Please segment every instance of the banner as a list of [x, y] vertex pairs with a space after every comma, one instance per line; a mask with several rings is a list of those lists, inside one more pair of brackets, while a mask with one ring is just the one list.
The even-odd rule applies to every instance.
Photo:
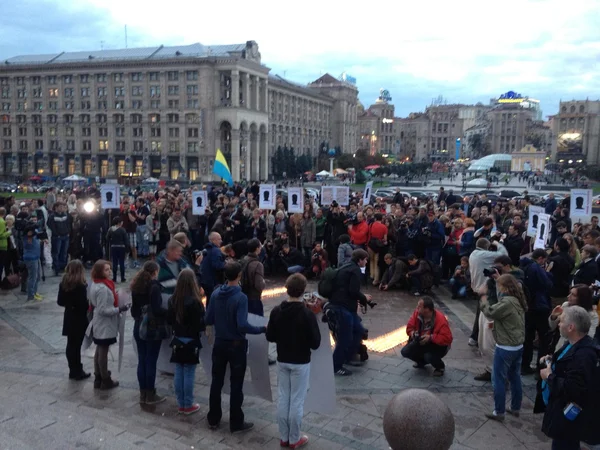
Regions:
[[592, 190], [588, 189], [572, 189], [570, 192], [570, 218], [579, 218], [588, 217], [592, 215]]
[[192, 191], [192, 210], [194, 215], [204, 215], [206, 211], [207, 199], [207, 191]]
[[527, 231], [527, 235], [531, 237], [535, 237], [537, 233], [538, 224], [539, 220], [539, 215], [544, 213], [544, 207], [530, 205], [529, 208], [528, 226]]
[[300, 187], [289, 187], [288, 190], [288, 213], [304, 213], [304, 189]]
[[335, 199], [335, 187], [333, 186], [322, 186], [321, 191], [321, 206], [327, 206], [332, 204], [332, 203]]
[[100, 186], [101, 198], [101, 207], [104, 209], [115, 209], [120, 207], [120, 187], [118, 184], [114, 184], [103, 184]]
[[373, 183], [374, 182], [370, 181], [366, 183], [364, 192], [363, 193], [363, 206], [366, 206], [370, 204], [370, 202], [372, 191]]
[[538, 225], [534, 245], [534, 249], [545, 249], [547, 244], [550, 233], [550, 215], [546, 214], [539, 214]]
[[259, 190], [259, 208], [266, 210], [274, 210], [276, 205], [276, 188], [274, 184], [261, 184]]

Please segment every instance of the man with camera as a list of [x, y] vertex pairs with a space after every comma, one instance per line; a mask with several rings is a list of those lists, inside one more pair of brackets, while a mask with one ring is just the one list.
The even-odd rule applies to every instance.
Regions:
[[443, 313], [435, 309], [434, 303], [432, 297], [424, 296], [418, 301], [416, 309], [407, 323], [406, 332], [409, 337], [409, 343], [401, 349], [402, 356], [415, 362], [413, 368], [423, 369], [428, 363], [434, 367], [433, 376], [438, 377], [443, 376], [445, 369], [445, 365], [442, 359], [447, 353], [453, 340], [452, 333], [447, 320]]
[[[503, 255], [509, 256], [507, 250], [499, 241], [499, 232], [494, 233], [492, 242], [485, 238], [479, 238], [476, 243], [476, 247], [469, 257], [469, 264], [471, 272], [471, 287], [473, 291], [480, 296], [486, 293], [487, 285], [487, 277], [484, 273], [484, 269], [491, 267], [497, 257]], [[480, 311], [478, 304], [475, 320], [470, 338], [468, 342], [470, 346], [477, 346], [479, 337], [479, 321]]]

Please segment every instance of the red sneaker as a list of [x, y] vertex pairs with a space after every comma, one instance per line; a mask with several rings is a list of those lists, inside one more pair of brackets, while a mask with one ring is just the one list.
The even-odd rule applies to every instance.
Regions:
[[184, 408], [183, 413], [183, 414], [188, 415], [194, 414], [200, 410], [200, 405], [198, 404], [193, 404], [192, 406], [188, 408]]
[[183, 414], [185, 410], [185, 408], [179, 407], [178, 410], [178, 414]]
[[285, 448], [289, 447], [289, 442], [287, 441], [280, 440], [280, 447], [287, 447]]
[[300, 448], [308, 443], [309, 439], [306, 435], [302, 435], [298, 441], [294, 444], [290, 444], [289, 447], [289, 448], [294, 449]]

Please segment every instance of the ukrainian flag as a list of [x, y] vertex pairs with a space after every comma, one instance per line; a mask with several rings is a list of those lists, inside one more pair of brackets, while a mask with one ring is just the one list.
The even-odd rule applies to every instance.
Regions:
[[226, 160], [223, 154], [220, 149], [217, 149], [216, 155], [213, 167], [213, 173], [217, 175], [223, 179], [231, 186], [233, 186], [233, 181], [231, 173]]

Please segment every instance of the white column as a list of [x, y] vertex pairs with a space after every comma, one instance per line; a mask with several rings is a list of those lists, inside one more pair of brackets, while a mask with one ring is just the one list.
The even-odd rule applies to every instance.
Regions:
[[253, 79], [254, 84], [253, 89], [253, 99], [252, 108], [257, 111], [261, 111], [260, 87], [260, 79], [258, 76], [254, 76]]
[[240, 78], [239, 71], [237, 70], [232, 70], [231, 74], [232, 90], [232, 107], [238, 107], [240, 106], [239, 101], [239, 84]]
[[259, 132], [255, 132], [251, 134], [250, 149], [250, 153], [252, 157], [252, 161], [251, 170], [252, 181], [259, 181], [260, 177], [260, 167], [259, 140]]
[[260, 158], [256, 165], [257, 167], [260, 165], [260, 180], [268, 180], [269, 169], [270, 163], [268, 155], [268, 141], [266, 133], [260, 133]]
[[243, 74], [243, 93], [244, 91], [243, 97], [244, 103], [243, 108], [244, 106], [247, 110], [251, 108], [251, 99], [250, 80], [250, 76], [247, 72]]
[[240, 181], [240, 130], [232, 130], [231, 133], [231, 168], [230, 168], [233, 180], [234, 181]]

